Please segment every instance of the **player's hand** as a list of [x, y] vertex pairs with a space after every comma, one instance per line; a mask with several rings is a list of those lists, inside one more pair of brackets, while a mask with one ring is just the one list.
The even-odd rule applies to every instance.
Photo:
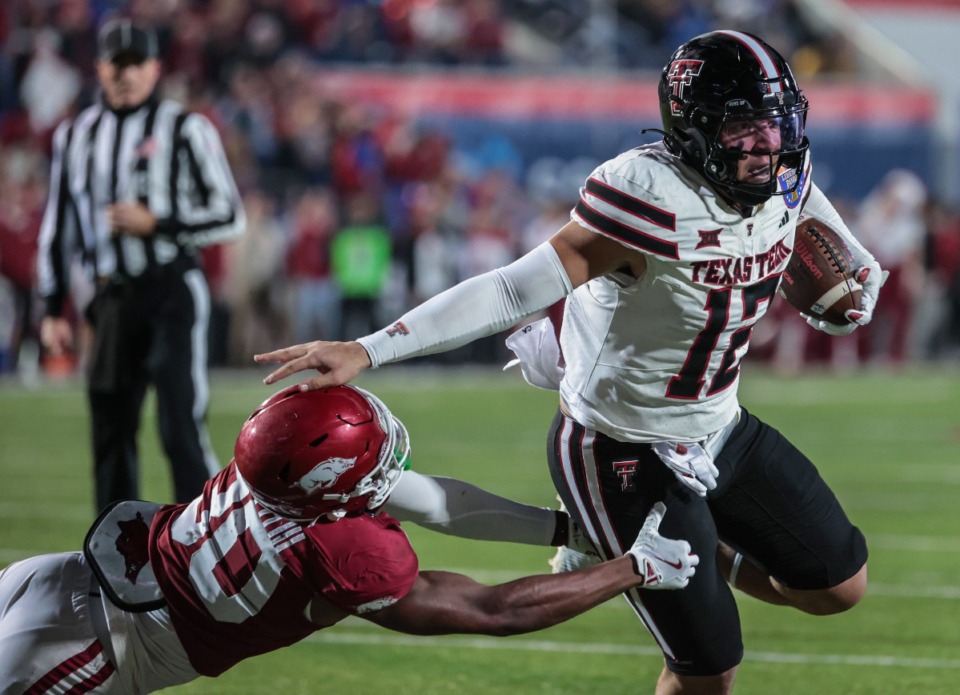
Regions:
[[879, 296], [880, 290], [885, 283], [889, 275], [889, 271], [882, 271], [879, 265], [875, 259], [869, 258], [866, 263], [855, 272], [855, 278], [862, 286], [861, 306], [859, 311], [848, 310], [845, 314], [846, 319], [858, 325], [866, 325], [871, 321]]
[[301, 390], [310, 390], [340, 385], [350, 382], [361, 372], [370, 366], [370, 359], [361, 344], [355, 341], [345, 342], [312, 341], [253, 356], [256, 363], [278, 362], [283, 364], [264, 379], [265, 384], [269, 385], [297, 372], [309, 369], [316, 369], [320, 374], [301, 383]]
[[40, 329], [41, 342], [51, 355], [60, 356], [73, 347], [73, 332], [70, 323], [66, 318], [54, 316], [47, 316], [42, 319]]
[[592, 557], [596, 562], [601, 559], [599, 554], [595, 546], [586, 533], [568, 512], [567, 514], [568, 524], [568, 531], [566, 547], [576, 552]]
[[715, 465], [712, 457], [700, 444], [693, 442], [657, 442], [652, 445], [654, 451], [663, 462], [672, 470], [679, 481], [691, 489], [701, 497], [705, 497], [708, 491], [716, 488], [719, 471]]
[[152, 234], [157, 224], [157, 219], [146, 206], [138, 202], [120, 202], [106, 207], [107, 222], [113, 233], [138, 237], [144, 237]]
[[850, 322], [843, 324], [837, 324], [830, 322], [802, 313], [800, 315], [806, 322], [809, 325], [815, 329], [835, 337], [839, 337], [849, 335], [860, 325], [854, 322]]
[[829, 322], [801, 313], [801, 315], [810, 326], [831, 336], [847, 336], [860, 326], [868, 324], [871, 320], [876, 306], [881, 288], [889, 276], [889, 271], [883, 271], [875, 260], [871, 258], [853, 274], [862, 287], [861, 305], [859, 310], [848, 310], [844, 313], [848, 323], [842, 325]]
[[690, 544], [686, 541], [665, 538], [659, 534], [659, 527], [666, 512], [666, 507], [663, 502], [657, 502], [650, 511], [634, 544], [626, 553], [635, 557], [638, 572], [644, 579], [642, 586], [648, 589], [681, 589], [687, 586], [699, 562], [699, 556], [693, 553]]

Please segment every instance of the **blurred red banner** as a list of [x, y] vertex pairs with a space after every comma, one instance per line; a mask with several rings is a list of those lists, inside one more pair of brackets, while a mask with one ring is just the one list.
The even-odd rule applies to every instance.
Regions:
[[[477, 118], [520, 120], [553, 119], [629, 121], [659, 119], [657, 81], [647, 76], [641, 78], [598, 76], [538, 76], [411, 74], [346, 70], [326, 70], [318, 80], [321, 88], [332, 97], [377, 105], [405, 116], [416, 116], [420, 114], [461, 115]], [[931, 90], [893, 85], [815, 83], [803, 88], [811, 104], [811, 119], [819, 123], [841, 124], [848, 122], [899, 125], [932, 122], [936, 109], [936, 97]]]

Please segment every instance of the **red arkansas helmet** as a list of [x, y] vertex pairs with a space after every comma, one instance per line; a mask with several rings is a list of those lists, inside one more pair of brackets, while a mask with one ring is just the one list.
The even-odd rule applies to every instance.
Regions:
[[240, 475], [262, 506], [283, 516], [300, 520], [312, 520], [324, 516], [334, 521], [347, 514], [375, 510], [383, 504], [398, 481], [409, 458], [410, 448], [407, 430], [373, 394], [351, 385], [317, 390], [301, 391], [293, 385], [275, 394], [262, 403], [247, 420], [240, 432], [235, 445], [234, 458]]

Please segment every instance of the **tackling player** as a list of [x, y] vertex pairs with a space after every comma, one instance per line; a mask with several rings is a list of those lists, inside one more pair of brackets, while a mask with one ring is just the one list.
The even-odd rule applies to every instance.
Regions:
[[126, 695], [151, 692], [206, 676], [215, 677], [245, 658], [279, 649], [354, 615], [390, 629], [417, 635], [472, 633], [503, 636], [542, 629], [571, 618], [631, 588], [678, 589], [687, 585], [699, 561], [686, 542], [661, 537], [657, 531], [667, 509], [654, 503], [626, 556], [571, 574], [530, 577], [491, 587], [451, 572], [419, 571], [417, 557], [397, 521], [380, 510], [402, 478], [410, 449], [405, 428], [374, 395], [349, 385], [321, 391], [281, 390], [258, 407], [240, 430], [232, 463], [207, 483], [201, 495], [189, 504], [167, 505], [124, 500], [104, 510], [89, 532], [82, 552], [45, 555], [17, 562], [0, 572], [0, 692], [7, 694], [86, 693]]
[[550, 468], [561, 499], [607, 559], [623, 553], [655, 500], [664, 499], [672, 512], [664, 527], [673, 536], [689, 539], [696, 553], [711, 558], [720, 546], [720, 563], [707, 563], [684, 591], [657, 594], [628, 591], [628, 600], [663, 652], [665, 665], [656, 687], [657, 695], [731, 693], [743, 650], [739, 616], [729, 583], [763, 600], [819, 615], [841, 612], [858, 603], [867, 588], [866, 543], [812, 463], [782, 435], [740, 406], [737, 396], [740, 368], [753, 328], [773, 300], [792, 249], [797, 218], [802, 211], [838, 230], [859, 257], [857, 276], [864, 288], [860, 311], [849, 311], [844, 327], [809, 318], [814, 328], [843, 335], [870, 321], [883, 277], [873, 256], [857, 242], [812, 179], [812, 164], [804, 131], [808, 103], [782, 56], [757, 37], [737, 31], [714, 31], [683, 43], [666, 63], [659, 85], [663, 140], [624, 153], [598, 167], [585, 182], [570, 221], [549, 241], [508, 266], [470, 279], [415, 308], [386, 329], [349, 343], [313, 342], [257, 356], [258, 361], [284, 363], [264, 380], [269, 384], [305, 368], [321, 372], [306, 382], [311, 389], [348, 382], [365, 368], [447, 350], [500, 331], [566, 296], [560, 343], [565, 364], [559, 385], [560, 405], [547, 439]]

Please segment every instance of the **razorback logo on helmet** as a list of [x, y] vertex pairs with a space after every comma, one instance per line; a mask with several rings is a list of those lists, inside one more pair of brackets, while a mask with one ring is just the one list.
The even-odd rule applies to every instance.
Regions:
[[293, 484], [308, 493], [316, 489], [325, 489], [331, 487], [343, 473], [350, 469], [356, 463], [357, 458], [344, 458], [334, 457], [321, 462]]
[[668, 75], [668, 80], [673, 94], [677, 99], [671, 99], [670, 104], [671, 111], [674, 116], [682, 116], [683, 89], [692, 83], [693, 78], [700, 74], [704, 61], [692, 59], [682, 59], [672, 62]]

